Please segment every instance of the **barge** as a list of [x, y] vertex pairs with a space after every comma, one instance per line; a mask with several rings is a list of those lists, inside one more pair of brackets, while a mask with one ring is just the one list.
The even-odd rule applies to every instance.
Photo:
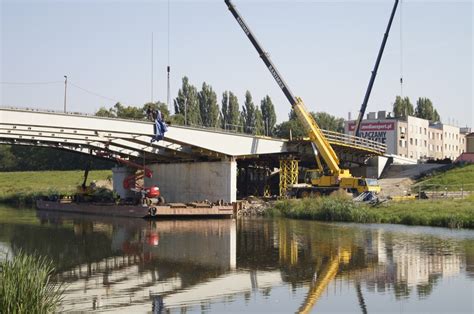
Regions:
[[71, 213], [93, 215], [136, 218], [177, 218], [181, 217], [186, 218], [230, 218], [234, 216], [235, 204], [225, 205], [216, 205], [205, 203], [190, 203], [186, 204], [178, 203], [172, 203], [161, 205], [152, 205], [148, 206], [134, 205], [129, 205], [110, 203], [80, 203], [59, 201], [41, 200], [36, 200], [36, 206], [37, 210], [51, 211]]

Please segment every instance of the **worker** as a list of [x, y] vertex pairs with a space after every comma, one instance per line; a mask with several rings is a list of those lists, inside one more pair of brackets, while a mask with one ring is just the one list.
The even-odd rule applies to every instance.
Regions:
[[92, 191], [96, 189], [97, 187], [97, 182], [98, 181], [94, 180], [90, 183], [90, 190]]
[[153, 121], [154, 121], [153, 114], [153, 108], [152, 110], [151, 105], [148, 105], [146, 111], [146, 115], [148, 120]]

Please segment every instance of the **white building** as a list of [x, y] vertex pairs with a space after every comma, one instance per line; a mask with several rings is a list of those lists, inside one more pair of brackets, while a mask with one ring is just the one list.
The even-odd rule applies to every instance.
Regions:
[[[367, 114], [367, 119], [362, 121], [360, 131], [360, 136], [383, 143], [387, 145], [387, 154], [391, 154], [415, 160], [440, 159], [448, 158], [454, 160], [461, 154], [466, 151], [466, 136], [459, 127], [440, 123], [432, 124], [427, 120], [411, 116], [407, 118], [393, 118], [384, 111], [379, 111], [376, 115], [375, 111]], [[345, 133], [353, 135], [355, 130], [355, 120], [345, 122]]]

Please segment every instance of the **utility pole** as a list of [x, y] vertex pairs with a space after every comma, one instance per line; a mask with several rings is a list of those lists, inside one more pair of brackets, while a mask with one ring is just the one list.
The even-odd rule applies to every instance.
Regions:
[[67, 95], [67, 75], [64, 75], [65, 81], [64, 97], [64, 113], [66, 113]]
[[151, 34], [151, 103], [153, 103], [153, 81], [154, 77], [153, 72], [154, 58], [153, 53], [154, 48], [153, 37], [153, 31]]

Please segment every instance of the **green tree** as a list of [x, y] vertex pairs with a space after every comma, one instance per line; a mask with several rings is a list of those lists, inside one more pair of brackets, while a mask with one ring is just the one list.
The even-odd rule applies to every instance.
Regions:
[[217, 127], [219, 124], [219, 107], [217, 101], [217, 94], [213, 91], [212, 87], [204, 82], [201, 90], [198, 94], [199, 105], [201, 120], [203, 125], [207, 127]]
[[262, 99], [260, 107], [262, 114], [263, 123], [265, 128], [265, 134], [269, 136], [274, 136], [275, 134], [276, 115], [275, 111], [274, 106], [270, 97], [267, 95]]
[[175, 114], [182, 114], [185, 118], [185, 123], [188, 125], [202, 125], [201, 117], [199, 109], [199, 102], [197, 94], [198, 94], [196, 87], [190, 84], [188, 79], [185, 75], [182, 80], [182, 88], [178, 91], [178, 95], [174, 102]]
[[109, 111], [114, 112], [114, 113], [117, 118], [126, 119], [142, 120], [145, 119], [145, 114], [142, 109], [142, 108], [131, 106], [124, 106], [119, 102], [114, 105], [114, 107]]
[[258, 107], [255, 110], [255, 123], [253, 131], [254, 136], [255, 135], [264, 135], [264, 129], [263, 118], [262, 113]]
[[413, 116], [414, 112], [413, 106], [410, 101], [408, 97], [402, 98], [399, 96], [397, 96], [394, 104], [393, 105], [393, 110], [395, 117], [400, 117], [405, 118], [408, 116]]
[[[290, 129], [292, 137], [303, 137], [307, 136], [307, 132], [304, 128], [303, 124], [299, 121], [294, 110], [291, 110], [289, 116], [289, 120], [280, 124], [276, 126], [275, 131], [275, 135], [282, 138], [290, 138]], [[338, 132], [344, 132], [344, 119], [336, 117], [324, 112], [309, 112], [313, 117], [321, 129]]]
[[14, 154], [12, 153], [10, 145], [0, 145], [0, 171], [4, 171], [13, 170], [17, 164], [17, 162]]
[[316, 121], [320, 128], [326, 130], [344, 133], [344, 119], [342, 118], [338, 118], [325, 112], [319, 112], [315, 113], [311, 113]]
[[420, 97], [417, 101], [415, 111], [415, 115], [416, 117], [424, 119], [429, 120], [432, 122], [438, 122], [440, 121], [440, 117], [438, 113], [434, 107], [430, 99], [426, 98], [422, 98]]
[[115, 113], [112, 109], [108, 109], [104, 107], [100, 107], [98, 111], [94, 114], [97, 116], [104, 117], [108, 117], [112, 118], [116, 117]]
[[275, 136], [279, 137], [280, 138], [290, 138], [290, 133], [292, 138], [303, 137], [307, 134], [302, 124], [297, 120], [293, 120], [289, 120], [281, 123], [275, 126]]
[[237, 97], [231, 92], [226, 91], [223, 93], [221, 115], [222, 119], [222, 126], [224, 129], [239, 130], [241, 119], [241, 114], [239, 109], [239, 105]]
[[244, 132], [247, 133], [252, 134], [254, 131], [255, 126], [256, 122], [256, 117], [255, 113], [256, 109], [252, 99], [251, 93], [248, 91], [246, 91], [245, 98], [245, 100], [242, 113], [243, 117]]

